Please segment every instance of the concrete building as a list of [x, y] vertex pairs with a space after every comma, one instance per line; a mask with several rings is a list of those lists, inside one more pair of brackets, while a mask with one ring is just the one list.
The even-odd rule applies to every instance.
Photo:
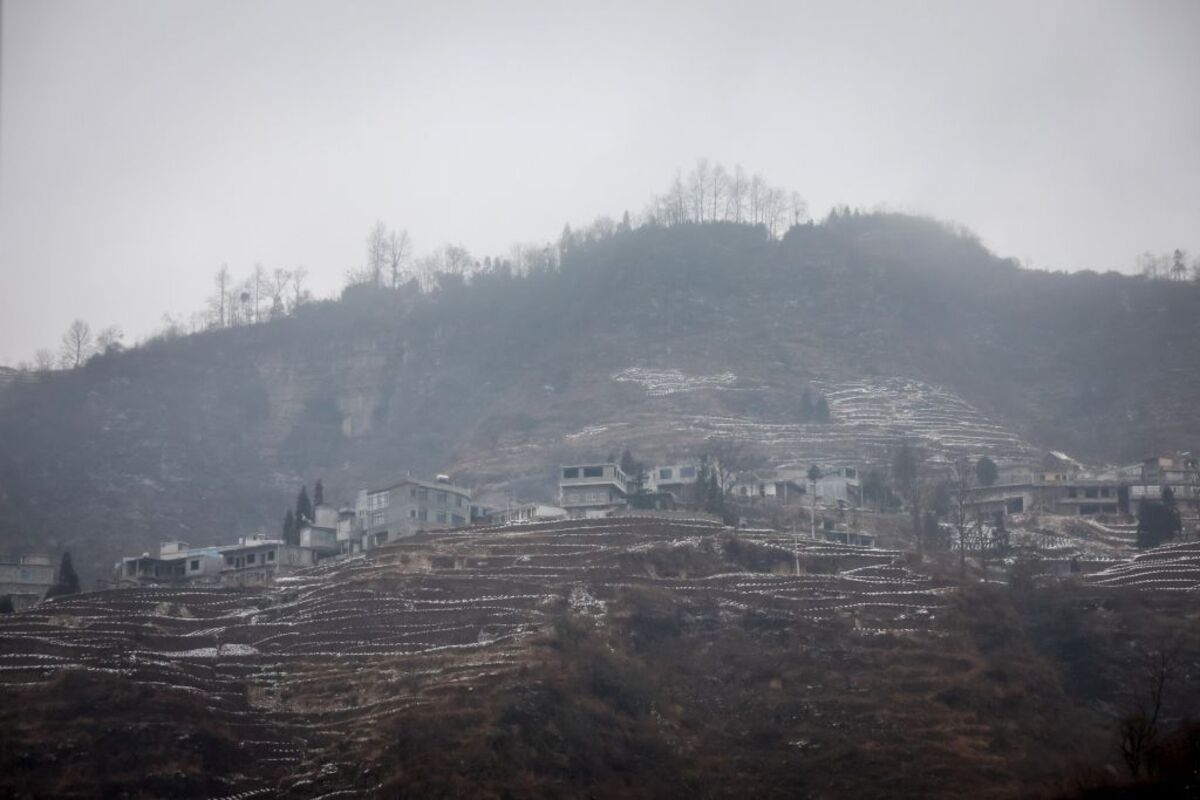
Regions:
[[1128, 489], [1129, 512], [1136, 515], [1141, 503], [1147, 500], [1156, 501], [1162, 499], [1164, 488], [1170, 488], [1176, 505], [1184, 517], [1200, 517], [1200, 460], [1186, 453], [1172, 456], [1160, 456], [1146, 459], [1139, 463], [1123, 469]]
[[301, 521], [298, 532], [300, 546], [312, 549], [321, 557], [333, 556], [339, 553], [338, 527], [339, 521], [339, 511], [328, 505], [321, 504], [314, 506], [314, 519], [310, 521]]
[[629, 492], [629, 480], [618, 464], [607, 463], [565, 466], [561, 467], [559, 484], [560, 500], [559, 504], [572, 518], [587, 518], [607, 516], [614, 511], [626, 506]]
[[359, 491], [356, 507], [360, 528], [365, 534], [363, 549], [378, 547], [388, 542], [414, 535], [419, 531], [441, 530], [465, 526], [470, 522], [471, 498], [467, 490], [453, 485], [448, 476], [440, 476], [432, 482], [407, 478], [380, 489]]
[[736, 500], [744, 502], [769, 502], [781, 505], [792, 505], [798, 503], [807, 496], [806, 488], [794, 480], [774, 475], [763, 477], [745, 476], [733, 484], [730, 492]]
[[683, 462], [681, 463], [659, 465], [648, 469], [646, 473], [646, 483], [642, 486], [644, 490], [652, 493], [665, 492], [672, 495], [676, 503], [681, 504], [690, 501], [695, 482], [699, 472], [699, 462]]
[[281, 540], [267, 538], [265, 533], [239, 539], [238, 545], [192, 547], [181, 541], [163, 542], [155, 556], [145, 553], [140, 556], [123, 558], [117, 565], [115, 577], [117, 585], [190, 584], [239, 586], [268, 584], [276, 577], [317, 563], [318, 555], [312, 548], [287, 545]]
[[23, 555], [12, 561], [0, 561], [0, 597], [7, 596], [11, 599], [14, 609], [19, 611], [37, 604], [42, 600], [55, 581], [55, 569], [49, 557], [42, 555]]

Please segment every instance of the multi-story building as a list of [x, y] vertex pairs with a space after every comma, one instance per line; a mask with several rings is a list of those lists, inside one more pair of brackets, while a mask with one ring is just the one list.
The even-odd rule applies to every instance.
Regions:
[[0, 561], [0, 597], [9, 596], [15, 610], [21, 610], [40, 602], [55, 582], [55, 570], [49, 557], [41, 555], [23, 555], [15, 561]]
[[617, 463], [606, 463], [564, 466], [560, 470], [559, 492], [560, 496], [559, 504], [572, 518], [585, 518], [606, 516], [618, 509], [626, 506], [629, 492], [629, 479]]
[[439, 530], [465, 526], [470, 522], [471, 498], [468, 490], [453, 485], [448, 476], [441, 475], [433, 482], [407, 478], [380, 489], [359, 491], [356, 507], [360, 530], [364, 532], [363, 549], [369, 549], [422, 531]]
[[698, 463], [692, 462], [684, 462], [675, 464], [659, 465], [649, 469], [646, 473], [646, 481], [642, 489], [649, 492], [665, 492], [671, 494], [677, 503], [684, 503], [690, 500], [699, 471]]
[[1150, 458], [1122, 470], [1128, 486], [1130, 513], [1137, 514], [1140, 504], [1147, 500], [1162, 500], [1164, 488], [1170, 488], [1176, 505], [1186, 516], [1200, 516], [1200, 460], [1188, 454]]

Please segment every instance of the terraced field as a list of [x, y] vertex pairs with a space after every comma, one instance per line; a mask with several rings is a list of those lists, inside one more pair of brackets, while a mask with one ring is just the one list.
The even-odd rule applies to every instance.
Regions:
[[1104, 570], [1088, 576], [1088, 581], [1100, 586], [1132, 588], [1151, 591], [1200, 591], [1200, 541], [1167, 544], [1139, 553]]
[[134, 685], [192, 697], [234, 734], [255, 768], [250, 774], [222, 775], [227, 796], [316, 795], [329, 791], [370, 792], [372, 774], [362, 755], [380, 750], [379, 725], [452, 694], [468, 694], [512, 677], [520, 668], [529, 640], [564, 615], [603, 624], [608, 602], [625, 587], [653, 587], [692, 603], [793, 623], [845, 619], [858, 634], [931, 631], [946, 588], [908, 570], [900, 552], [798, 541], [771, 531], [746, 532], [734, 539], [710, 522], [624, 519], [470, 531], [406, 542], [365, 558], [319, 567], [268, 590], [145, 588], [105, 591], [56, 600], [0, 622], [0, 695], [10, 704], [50, 687], [67, 672], [115, 676]]

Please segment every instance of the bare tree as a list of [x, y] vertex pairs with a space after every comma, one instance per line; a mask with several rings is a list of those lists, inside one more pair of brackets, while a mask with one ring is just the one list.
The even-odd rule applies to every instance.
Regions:
[[274, 269], [269, 282], [269, 288], [271, 299], [271, 305], [270, 316], [275, 318], [286, 314], [286, 294], [291, 281], [291, 272], [283, 268]]
[[801, 195], [796, 191], [792, 191], [790, 195], [790, 204], [792, 216], [792, 225], [799, 225], [808, 219], [808, 211], [807, 204]]
[[96, 337], [96, 351], [107, 354], [121, 352], [124, 348], [123, 341], [124, 335], [122, 329], [118, 326], [112, 325], [103, 329]]
[[39, 372], [48, 372], [54, 369], [55, 361], [53, 352], [47, 348], [40, 348], [35, 352], [34, 359], [35, 369]]
[[254, 323], [261, 322], [262, 300], [268, 293], [268, 274], [262, 263], [256, 262], [249, 280], [249, 287], [251, 294], [251, 317]]
[[1165, 690], [1174, 673], [1178, 654], [1177, 649], [1170, 649], [1161, 645], [1157, 650], [1147, 653], [1143, 670], [1145, 688], [1139, 687], [1134, 690], [1135, 701], [1133, 711], [1122, 718], [1118, 724], [1119, 744], [1122, 755], [1134, 779], [1140, 776], [1147, 765], [1147, 758], [1157, 743], [1159, 736], [1159, 722]]
[[75, 319], [62, 337], [60, 348], [60, 363], [65, 368], [72, 369], [81, 366], [93, 352], [93, 340], [90, 327], [86, 322], [80, 319]]
[[394, 289], [400, 286], [404, 266], [410, 258], [412, 246], [408, 232], [403, 229], [397, 232], [393, 230], [389, 232], [386, 243], [386, 254], [388, 267], [390, 271], [390, 284]]
[[382, 286], [384, 272], [388, 263], [388, 229], [382, 221], [377, 221], [367, 236], [367, 258], [364, 277], [371, 285]]
[[215, 314], [217, 326], [223, 328], [228, 325], [228, 299], [231, 281], [231, 277], [227, 265], [223, 264], [214, 277], [216, 289], [216, 294], [210, 303]]
[[735, 166], [733, 174], [729, 181], [728, 188], [726, 218], [741, 224], [745, 209], [744, 209], [748, 187], [748, 180], [744, 169], [740, 164]]
[[765, 181], [761, 175], [756, 173], [750, 180], [748, 192], [748, 221], [752, 224], [756, 225], [763, 222], [763, 210], [766, 191], [767, 187]]
[[725, 204], [728, 188], [729, 179], [725, 169], [721, 164], [716, 164], [711, 171], [711, 178], [709, 194], [710, 211], [709, 218], [714, 221], [718, 221], [724, 217]]
[[975, 470], [968, 459], [961, 458], [955, 461], [950, 475], [949, 484], [953, 506], [954, 523], [958, 538], [960, 557], [960, 572], [965, 575], [967, 543], [970, 532], [978, 533], [978, 522], [971, 526], [968, 508], [975, 482]]
[[299, 266], [291, 272], [291, 279], [293, 292], [292, 307], [292, 312], [309, 299], [309, 292], [302, 287], [308, 272], [304, 266]]
[[708, 160], [701, 157], [689, 177], [688, 190], [691, 206], [691, 216], [694, 222], [700, 223], [704, 221], [704, 215], [706, 206], [705, 202], [708, 190], [710, 167]]

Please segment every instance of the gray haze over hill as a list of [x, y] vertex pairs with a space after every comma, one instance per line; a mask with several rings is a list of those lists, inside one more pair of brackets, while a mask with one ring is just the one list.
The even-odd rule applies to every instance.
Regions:
[[361, 264], [363, 233], [376, 218], [411, 231], [419, 251], [456, 241], [480, 256], [505, 252], [513, 240], [554, 240], [563, 224], [640, 208], [698, 155], [760, 172], [803, 193], [815, 217], [837, 203], [927, 212], [970, 225], [995, 252], [1054, 269], [1130, 269], [1141, 250], [1200, 249], [1200, 107], [1200, 6], [1193, 2], [1103, 3], [1080, 2], [869, 4], [750, 3], [558, 4], [15, 2], [4, 2], [0, 89], [0, 363], [29, 359], [37, 347], [53, 347], [73, 317], [123, 326], [131, 340], [148, 334], [166, 313], [199, 309], [221, 262], [243, 274], [257, 261], [269, 268], [307, 266], [316, 295], [334, 294], [348, 268]]

